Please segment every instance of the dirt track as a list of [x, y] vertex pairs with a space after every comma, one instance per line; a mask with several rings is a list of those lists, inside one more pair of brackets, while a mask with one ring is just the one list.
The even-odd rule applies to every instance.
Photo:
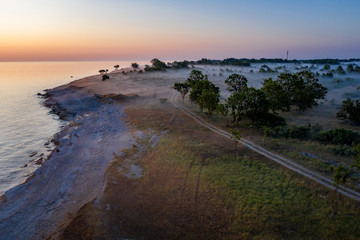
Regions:
[[[272, 160], [293, 171], [313, 180], [314, 181], [332, 190], [336, 188], [333, 185], [333, 181], [315, 172], [305, 168], [299, 165], [294, 162], [279, 155], [271, 152], [257, 145], [252, 142], [242, 138], [239, 142], [245, 146], [258, 153]], [[176, 107], [182, 111], [201, 125], [205, 127], [218, 134], [231, 139], [231, 134], [205, 121], [200, 117], [182, 105], [177, 100], [178, 94], [175, 90], [171, 98], [171, 103]], [[340, 185], [338, 191], [340, 193], [344, 195], [357, 201], [360, 201], [360, 193], [354, 191], [344, 186]]]

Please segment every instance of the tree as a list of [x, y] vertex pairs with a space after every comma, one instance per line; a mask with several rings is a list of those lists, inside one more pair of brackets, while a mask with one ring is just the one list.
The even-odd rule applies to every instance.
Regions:
[[242, 131], [238, 130], [229, 129], [230, 132], [232, 136], [231, 137], [232, 140], [233, 138], [235, 150], [235, 154], [236, 156], [238, 155], [237, 152], [237, 145], [238, 143], [241, 139], [241, 132]]
[[355, 166], [359, 171], [360, 169], [360, 143], [356, 145], [354, 143], [353, 145], [355, 156], [354, 155], [355, 162]]
[[202, 112], [205, 105], [205, 103], [202, 96], [201, 98], [201, 96], [205, 90], [210, 90], [216, 94], [219, 94], [220, 92], [219, 88], [217, 87], [211, 82], [206, 78], [203, 80], [198, 81], [192, 86], [192, 90], [190, 92], [190, 96], [189, 96], [191, 100], [192, 101], [199, 105], [201, 112]]
[[348, 178], [349, 178], [351, 173], [351, 169], [349, 169], [345, 168], [342, 164], [339, 164], [336, 168], [335, 170], [333, 166], [330, 167], [330, 171], [335, 173], [334, 174], [333, 179], [334, 181], [333, 186], [334, 184], [335, 188], [332, 195], [332, 216], [335, 215], [336, 215], [337, 208], [337, 204], [336, 199], [335, 201], [337, 190], [338, 192], [339, 185], [344, 184], [346, 183]]
[[103, 74], [105, 75], [102, 75], [102, 81], [104, 81], [108, 79], [110, 79], [110, 78], [107, 74]]
[[216, 110], [219, 113], [225, 118], [225, 123], [226, 123], [225, 125], [227, 128], [228, 124], [228, 117], [229, 111], [229, 107], [226, 103], [224, 104], [218, 104]]
[[225, 81], [225, 83], [228, 85], [227, 90], [230, 92], [239, 92], [243, 91], [247, 89], [247, 82], [248, 82], [245, 76], [244, 75], [236, 74], [231, 74]]
[[243, 90], [243, 92], [236, 92], [231, 95], [227, 100], [227, 104], [231, 110], [232, 121], [237, 125], [240, 120], [242, 119], [245, 114], [246, 108], [246, 94]]
[[318, 104], [317, 99], [324, 99], [327, 92], [327, 90], [324, 86], [320, 84], [314, 73], [307, 71], [302, 71], [293, 74], [289, 73], [281, 73], [278, 77], [277, 81], [282, 87], [286, 94], [290, 98], [291, 104], [296, 106], [299, 111], [304, 111], [308, 108], [312, 108], [312, 106], [317, 106]]
[[330, 70], [330, 66], [331, 65], [328, 64], [324, 65], [324, 66], [322, 70]]
[[117, 71], [120, 66], [119, 65], [115, 65], [114, 67], [116, 71]]
[[246, 92], [245, 104], [246, 108], [246, 114], [249, 119], [253, 122], [255, 122], [261, 120], [264, 115], [265, 117], [268, 113], [270, 105], [270, 101], [268, 99], [266, 95], [262, 90], [251, 87]]
[[153, 69], [162, 71], [166, 70], [167, 67], [165, 63], [156, 58], [155, 58], [150, 61], [152, 65], [152, 67]]
[[342, 67], [342, 66], [339, 65], [336, 70], [336, 73], [341, 74], [346, 74], [346, 73]]
[[217, 106], [219, 102], [219, 93], [212, 88], [207, 88], [209, 89], [204, 89], [201, 94], [197, 100], [197, 102], [203, 106], [203, 108], [207, 109], [208, 116], [209, 118], [216, 109]]
[[106, 73], [106, 70], [102, 69], [98, 71], [100, 72], [99, 73], [103, 75], [104, 74]]
[[132, 63], [131, 65], [134, 70], [138, 69], [139, 68], [139, 64], [137, 63]]
[[339, 112], [336, 113], [336, 117], [339, 119], [344, 120], [348, 120], [352, 122], [352, 123], [356, 125], [360, 125], [360, 100], [355, 100], [347, 99], [343, 101], [340, 109]]
[[354, 66], [352, 64], [348, 64], [350, 65], [347, 65], [347, 72], [353, 72], [354, 70]]
[[290, 97], [285, 91], [278, 81], [275, 81], [271, 78], [264, 80], [262, 89], [266, 95], [270, 102], [270, 108], [273, 112], [282, 111], [290, 111], [291, 101]]
[[190, 85], [191, 88], [193, 88], [196, 83], [201, 81], [204, 80], [208, 80], [207, 76], [202, 73], [201, 71], [197, 70], [192, 70], [190, 73], [188, 78], [186, 82]]
[[168, 67], [165, 63], [156, 58], [155, 58], [150, 61], [152, 65], [150, 67], [149, 65], [145, 65], [144, 71], [145, 70], [146, 72], [155, 71], [166, 71], [166, 70]]
[[174, 83], [174, 89], [180, 93], [182, 97], [183, 102], [186, 95], [190, 90], [190, 85], [188, 83], [184, 82], [185, 83]]

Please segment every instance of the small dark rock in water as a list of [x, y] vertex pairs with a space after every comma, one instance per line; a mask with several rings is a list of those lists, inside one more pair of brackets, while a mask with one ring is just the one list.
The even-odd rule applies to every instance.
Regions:
[[58, 149], [56, 149], [56, 152], [60, 152], [60, 150]]
[[29, 154], [29, 157], [32, 157], [36, 155], [37, 153], [38, 152], [33, 152]]
[[43, 93], [37, 93], [37, 96], [45, 98], [48, 98], [52, 95], [50, 94], [46, 92], [47, 93], [41, 94]]
[[47, 142], [43, 145], [46, 146], [47, 146], [51, 143], [49, 142]]
[[24, 168], [28, 166], [26, 163], [23, 167]]
[[62, 120], [69, 121], [73, 120], [76, 114], [71, 112], [65, 111], [59, 114], [59, 118]]
[[36, 160], [35, 163], [35, 164], [40, 165], [43, 163], [43, 158], [40, 158]]
[[0, 200], [2, 203], [6, 203], [7, 201], [6, 195], [5, 194], [1, 194], [0, 196]]

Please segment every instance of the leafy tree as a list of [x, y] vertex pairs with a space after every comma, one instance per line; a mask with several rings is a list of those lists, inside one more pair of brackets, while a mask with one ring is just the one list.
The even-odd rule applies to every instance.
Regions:
[[137, 63], [133, 63], [132, 62], [131, 67], [135, 70], [139, 68], [139, 64]]
[[208, 80], [207, 76], [202, 73], [201, 71], [197, 70], [192, 70], [190, 73], [188, 78], [186, 82], [193, 88], [197, 82], [199, 82], [203, 80]]
[[330, 70], [330, 66], [331, 65], [328, 64], [324, 65], [323, 69], [320, 70]]
[[359, 144], [355, 145], [357, 144], [353, 144], [353, 147], [355, 155], [354, 157], [355, 161], [355, 166], [359, 171], [360, 169], [360, 142]]
[[330, 71], [326, 73], [324, 73], [323, 72], [322, 77], [328, 78], [332, 78], [334, 76], [332, 72]]
[[207, 109], [208, 116], [209, 118], [216, 109], [217, 106], [219, 102], [219, 93], [213, 90], [215, 89], [212, 88], [207, 88], [209, 89], [204, 89], [201, 94], [197, 100], [197, 103], [202, 106], [203, 106], [203, 108]]
[[116, 71], [117, 71], [120, 66], [119, 65], [115, 65], [114, 67]]
[[182, 97], [183, 102], [186, 95], [190, 90], [190, 85], [188, 83], [184, 82], [185, 83], [174, 83], [174, 89], [180, 93]]
[[245, 115], [246, 107], [246, 99], [247, 97], [245, 92], [243, 91], [241, 92], [236, 92], [231, 95], [227, 100], [227, 104], [231, 110], [232, 121], [237, 125], [240, 120], [242, 120], [243, 116]]
[[268, 113], [270, 106], [270, 102], [266, 95], [262, 90], [251, 87], [246, 92], [245, 107], [246, 105], [246, 114], [249, 118], [251, 121], [255, 122], [260, 119], [265, 115]]
[[156, 58], [155, 58], [150, 61], [152, 65], [153, 68], [156, 69], [162, 70], [167, 68], [166, 64], [158, 59]]
[[354, 70], [354, 66], [352, 64], [348, 64], [350, 65], [347, 65], [347, 72], [353, 72]]
[[336, 117], [339, 119], [344, 120], [348, 120], [352, 122], [352, 123], [356, 125], [360, 125], [360, 100], [355, 100], [347, 99], [343, 101], [340, 109], [339, 112], [336, 113]]
[[230, 129], [229, 130], [232, 136], [231, 137], [232, 140], [233, 138], [235, 150], [235, 154], [236, 156], [238, 155], [237, 152], [237, 145], [238, 143], [241, 139], [241, 132], [240, 130]]
[[175, 61], [171, 63], [168, 63], [168, 65], [170, 65], [172, 69], [179, 69], [188, 68], [189, 62], [190, 61], [183, 60], [185, 61], [180, 62], [182, 61], [179, 62]]
[[218, 112], [224, 117], [226, 125], [225, 123], [225, 126], [228, 126], [228, 120], [229, 108], [228, 104], [218, 104], [216, 110]]
[[219, 94], [219, 88], [217, 87], [211, 82], [206, 78], [203, 80], [197, 81], [192, 87], [192, 89], [190, 93], [190, 97], [191, 101], [192, 101], [199, 105], [201, 112], [202, 112], [205, 105], [205, 103], [203, 99], [202, 95], [204, 90], [209, 90], [215, 93], [215, 94]]
[[247, 82], [248, 82], [245, 76], [240, 74], [231, 74], [225, 81], [226, 84], [228, 85], [227, 90], [230, 92], [239, 92], [243, 91], [247, 89]]
[[155, 58], [150, 61], [152, 65], [150, 67], [149, 65], [145, 65], [145, 66], [144, 70], [148, 72], [155, 71], [166, 71], [166, 70], [168, 67], [165, 63], [156, 58]]
[[108, 79], [110, 79], [110, 78], [107, 74], [103, 74], [105, 75], [102, 75], [102, 81], [104, 81]]
[[100, 72], [99, 73], [103, 75], [104, 74], [106, 73], [106, 70], [102, 69], [98, 71]]
[[259, 70], [259, 73], [272, 73], [277, 71], [272, 69], [266, 65], [262, 65]]
[[346, 73], [342, 67], [343, 66], [338, 66], [336, 70], [336, 73], [341, 74], [346, 74]]
[[291, 101], [290, 97], [283, 88], [278, 81], [275, 81], [271, 78], [264, 80], [262, 89], [268, 98], [270, 102], [270, 108], [273, 112], [282, 111], [290, 111]]
[[330, 167], [330, 171], [335, 173], [334, 174], [333, 179], [334, 181], [333, 186], [334, 184], [335, 188], [332, 195], [332, 216], [335, 215], [336, 215], [337, 207], [337, 203], [335, 200], [336, 194], [338, 190], [339, 186], [339, 185], [344, 184], [346, 183], [348, 178], [349, 178], [351, 173], [351, 169], [349, 169], [345, 168], [342, 164], [339, 164], [336, 168], [335, 170], [333, 166]]
[[312, 106], [317, 106], [318, 104], [317, 100], [325, 97], [327, 90], [324, 86], [320, 84], [314, 73], [307, 71], [302, 71], [294, 74], [288, 73], [282, 73], [279, 75], [277, 80], [282, 87], [286, 94], [290, 98], [291, 104], [296, 106], [299, 111], [304, 111], [308, 108], [312, 108]]

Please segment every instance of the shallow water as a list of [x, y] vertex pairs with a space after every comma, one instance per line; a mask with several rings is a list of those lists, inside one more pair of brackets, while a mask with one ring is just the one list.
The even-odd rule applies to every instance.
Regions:
[[[35, 170], [40, 166], [33, 161], [39, 159], [42, 153], [45, 157], [51, 151], [51, 146], [44, 146], [51, 138], [53, 134], [59, 131], [63, 123], [59, 121], [57, 116], [49, 114], [49, 110], [41, 105], [42, 100], [36, 94], [47, 88], [52, 88], [86, 76], [98, 74], [98, 69], [107, 69], [112, 70], [114, 65], [118, 64], [122, 67], [129, 67], [132, 62], [116, 61], [109, 62], [0, 62], [0, 193], [5, 191], [21, 183]], [[35, 151], [37, 153], [32, 157], [28, 156]], [[137, 62], [144, 65], [147, 62]]]

